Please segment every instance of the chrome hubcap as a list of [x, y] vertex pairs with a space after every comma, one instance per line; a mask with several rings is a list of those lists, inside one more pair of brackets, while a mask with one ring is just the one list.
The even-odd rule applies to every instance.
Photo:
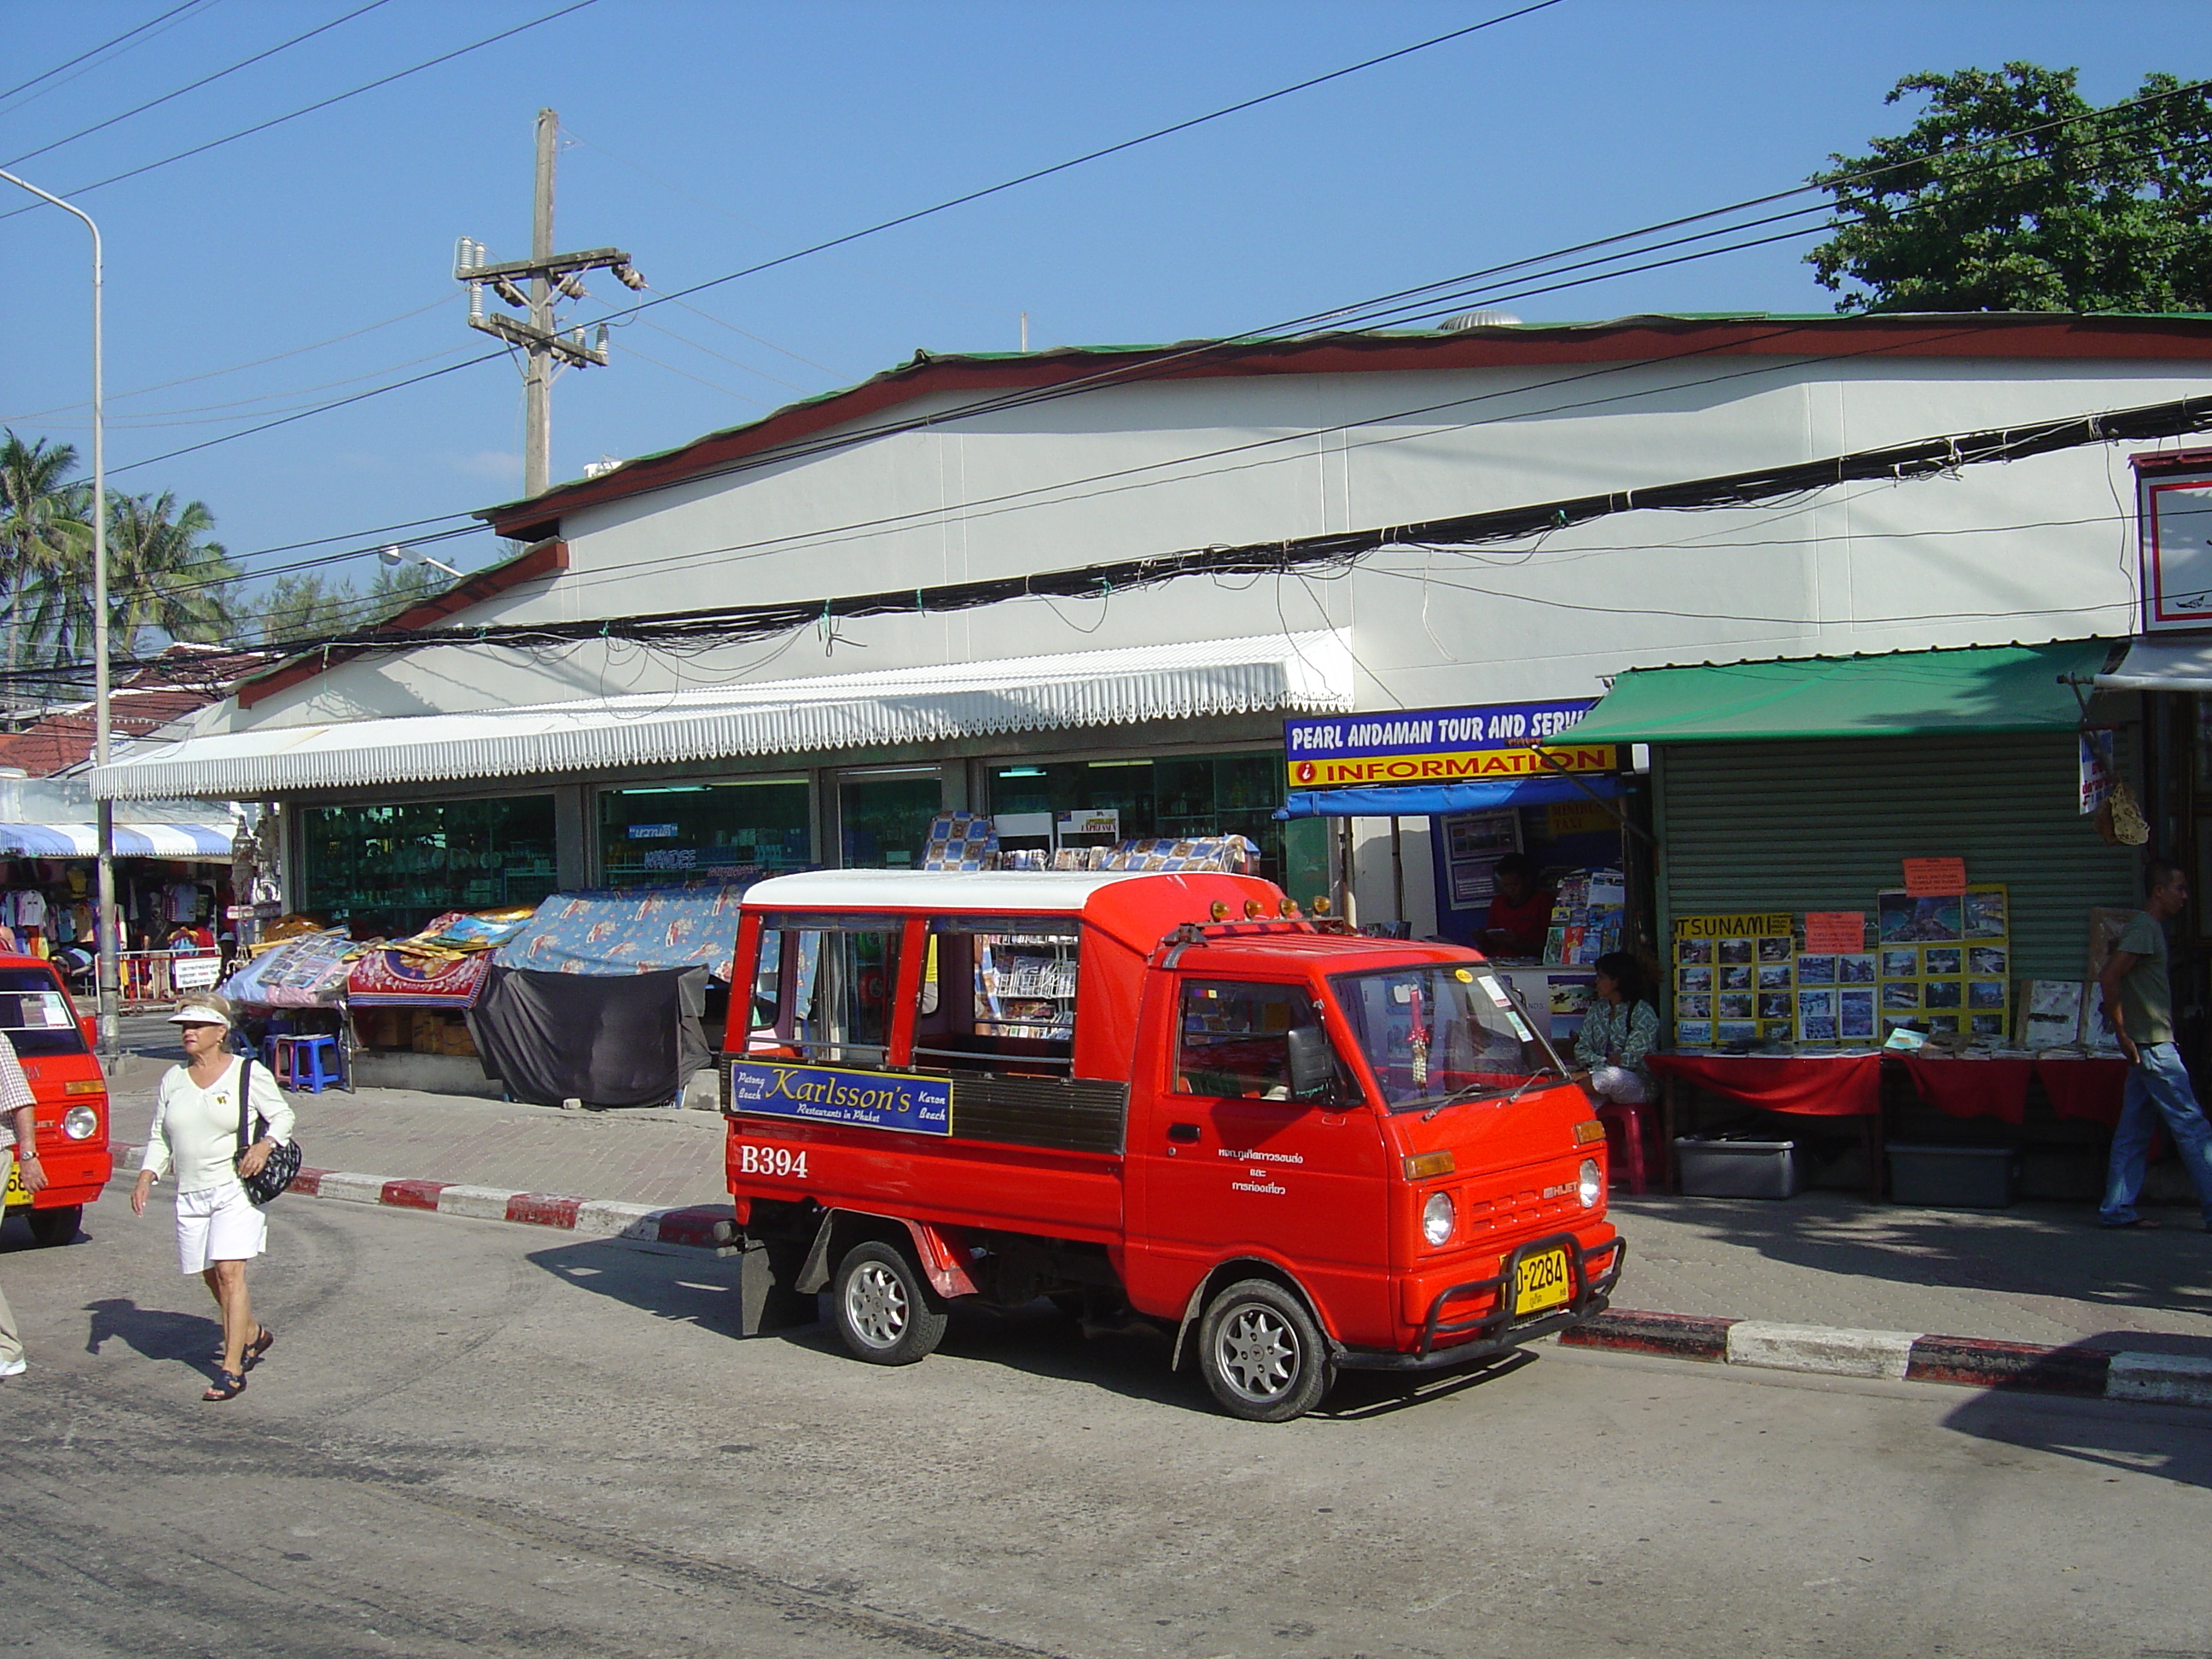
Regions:
[[1261, 1305], [1249, 1305], [1235, 1311], [1223, 1324], [1217, 1340], [1216, 1364], [1222, 1376], [1237, 1394], [1257, 1402], [1273, 1400], [1291, 1386], [1298, 1373], [1300, 1356], [1296, 1334], [1276, 1312]]
[[863, 1265], [848, 1280], [845, 1294], [845, 1308], [848, 1322], [860, 1337], [871, 1346], [885, 1349], [895, 1345], [907, 1328], [910, 1311], [905, 1289], [894, 1272], [880, 1262], [871, 1261]]

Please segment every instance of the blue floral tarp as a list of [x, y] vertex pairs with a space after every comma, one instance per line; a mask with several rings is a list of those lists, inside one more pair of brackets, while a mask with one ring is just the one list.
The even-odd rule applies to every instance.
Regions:
[[501, 968], [594, 975], [617, 975], [704, 965], [719, 981], [730, 979], [744, 883], [712, 883], [675, 888], [593, 890], [554, 894], [542, 902], [522, 932], [499, 949], [495, 960]]

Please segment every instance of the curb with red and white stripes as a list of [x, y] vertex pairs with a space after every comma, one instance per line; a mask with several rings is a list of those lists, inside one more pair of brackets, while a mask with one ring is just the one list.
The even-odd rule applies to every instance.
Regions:
[[[1935, 1334], [1613, 1310], [1560, 1333], [1559, 1345], [1746, 1367], [1863, 1378], [1910, 1381], [2144, 1403], [2212, 1407], [2212, 1358], [2078, 1346], [2050, 1346]], [[552, 1228], [584, 1235], [709, 1250], [727, 1248], [735, 1235], [731, 1206], [665, 1207], [372, 1174], [301, 1169], [288, 1192], [301, 1196]], [[143, 1146], [117, 1146], [117, 1170], [138, 1167]]]
[[[729, 1245], [734, 1231], [733, 1212], [729, 1205], [668, 1207], [349, 1171], [331, 1171], [301, 1168], [287, 1191], [288, 1194], [545, 1227], [599, 1237], [611, 1237], [695, 1249], [716, 1249]], [[143, 1146], [127, 1145], [115, 1147], [117, 1170], [138, 1168], [143, 1156]]]
[[2212, 1407], [2212, 1358], [2081, 1346], [2050, 1346], [1942, 1335], [1611, 1310], [1559, 1335], [1561, 1346], [1641, 1353], [1738, 1366], [1856, 1377], [1938, 1382], [1979, 1388], [2166, 1405]]

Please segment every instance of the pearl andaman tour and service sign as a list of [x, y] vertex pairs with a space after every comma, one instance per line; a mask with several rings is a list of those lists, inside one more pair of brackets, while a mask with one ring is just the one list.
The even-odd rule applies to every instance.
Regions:
[[1294, 790], [1503, 780], [1561, 773], [1599, 773], [1619, 769], [1616, 744], [1574, 744], [1571, 729], [1595, 706], [1594, 700], [1577, 700], [1459, 707], [1287, 720], [1285, 726], [1287, 784]]

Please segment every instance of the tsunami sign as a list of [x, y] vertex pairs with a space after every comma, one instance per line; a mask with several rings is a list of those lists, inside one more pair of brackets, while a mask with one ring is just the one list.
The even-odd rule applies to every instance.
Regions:
[[731, 1112], [944, 1136], [951, 1133], [951, 1080], [856, 1069], [750, 1060], [732, 1061]]

